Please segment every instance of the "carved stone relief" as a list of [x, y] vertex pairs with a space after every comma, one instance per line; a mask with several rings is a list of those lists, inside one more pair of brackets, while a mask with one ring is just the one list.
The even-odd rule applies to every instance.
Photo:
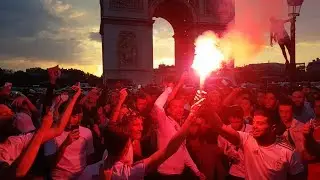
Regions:
[[[207, 15], [214, 15], [215, 11], [215, 7], [216, 7], [215, 3], [213, 3], [213, 0], [205, 0], [205, 7], [204, 5], [205, 11], [204, 10], [206, 16]], [[215, 0], [214, 2], [216, 2]]]
[[225, 23], [229, 22], [233, 19], [235, 15], [235, 11], [234, 0], [206, 0], [205, 3], [205, 15], [208, 16], [212, 16], [217, 18], [221, 22]]
[[234, 0], [217, 0], [217, 7], [216, 11], [217, 15], [219, 18], [220, 22], [229, 22], [233, 19], [235, 15], [235, 11]]
[[117, 51], [119, 63], [120, 68], [121, 67], [133, 66], [136, 64], [138, 48], [137, 47], [137, 43], [136, 36], [134, 32], [126, 31], [122, 31], [119, 33], [118, 40], [118, 44]]
[[[199, 7], [200, 0], [183, 0], [188, 3], [193, 7], [194, 7], [195, 10], [198, 11]], [[157, 2], [155, 1], [160, 1], [158, 0], [148, 0], [148, 3], [149, 7], [153, 5], [153, 3]]]

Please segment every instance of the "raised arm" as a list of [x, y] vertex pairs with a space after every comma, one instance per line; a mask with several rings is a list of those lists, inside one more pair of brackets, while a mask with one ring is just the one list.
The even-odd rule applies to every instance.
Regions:
[[57, 127], [51, 128], [48, 131], [45, 135], [43, 139], [43, 142], [45, 142], [61, 134], [65, 128], [69, 121], [73, 109], [75, 104], [81, 93], [80, 83], [77, 83], [77, 85], [73, 86], [73, 88], [76, 92], [74, 96], [71, 99], [71, 100], [67, 106], [63, 114]]
[[122, 106], [125, 101], [127, 96], [128, 96], [128, 94], [126, 90], [126, 88], [122, 88], [124, 89], [121, 89], [119, 93], [120, 93], [119, 101], [118, 102], [116, 106], [113, 111], [112, 116], [110, 120], [110, 122], [115, 122], [119, 119], [120, 113]]
[[52, 124], [53, 120], [53, 117], [52, 112], [49, 111], [43, 118], [42, 124], [38, 131], [36, 132], [28, 146], [19, 159], [16, 164], [16, 177], [21, 178], [19, 177], [24, 177], [28, 172], [32, 165], [37, 155], [41, 145], [44, 137], [46, 133], [50, 128]]
[[196, 103], [192, 108], [190, 113], [187, 119], [181, 128], [169, 142], [166, 148], [159, 150], [152, 155], [148, 158], [144, 159], [145, 168], [147, 173], [155, 169], [171, 156], [177, 151], [186, 138], [189, 129], [195, 118], [200, 106], [201, 106], [204, 99], [202, 99]]
[[234, 98], [235, 100], [236, 98], [241, 91], [243, 89], [239, 88], [234, 88], [236, 89], [232, 89], [234, 90], [224, 99], [223, 104], [225, 106], [229, 106], [233, 105]]
[[169, 96], [167, 101], [169, 102], [174, 99], [180, 89], [184, 84], [188, 76], [187, 72], [183, 72], [178, 83], [177, 84], [173, 89]]
[[240, 143], [240, 138], [239, 133], [230, 127], [229, 127], [222, 123], [222, 121], [219, 116], [218, 116], [216, 112], [212, 112], [212, 115], [208, 117], [210, 117], [212, 118], [210, 121], [211, 126], [214, 128], [217, 133], [223, 137], [228, 141], [234, 145], [238, 146]]
[[167, 87], [163, 93], [158, 97], [154, 104], [154, 108], [160, 109], [164, 111], [164, 107], [167, 101], [169, 96], [172, 91], [172, 87]]
[[55, 66], [55, 67], [48, 68], [47, 70], [49, 77], [49, 83], [47, 87], [45, 98], [43, 102], [43, 110], [42, 115], [43, 115], [47, 112], [47, 108], [51, 106], [54, 94], [54, 90], [56, 86], [56, 82], [59, 77], [60, 77], [61, 73], [59, 66]]
[[164, 107], [165, 103], [166, 104], [168, 97], [172, 91], [172, 89], [171, 87], [167, 87], [165, 90], [158, 98], [155, 102], [152, 110], [151, 113], [152, 120], [154, 124], [157, 124], [159, 130], [164, 129], [166, 125], [165, 124], [166, 120], [165, 122], [166, 118], [166, 113]]

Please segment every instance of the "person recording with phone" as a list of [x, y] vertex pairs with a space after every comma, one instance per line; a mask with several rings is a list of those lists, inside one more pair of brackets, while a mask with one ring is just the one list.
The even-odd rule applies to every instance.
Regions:
[[45, 144], [45, 154], [50, 164], [52, 169], [51, 174], [52, 179], [73, 179], [78, 177], [82, 172], [88, 164], [91, 164], [91, 156], [94, 152], [93, 140], [91, 131], [87, 128], [79, 125], [82, 119], [83, 114], [81, 106], [77, 105], [73, 110], [69, 123], [62, 134], [54, 139], [54, 140]]

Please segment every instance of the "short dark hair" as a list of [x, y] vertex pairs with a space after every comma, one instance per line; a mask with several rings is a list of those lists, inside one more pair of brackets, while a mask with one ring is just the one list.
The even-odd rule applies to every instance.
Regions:
[[131, 111], [128, 114], [124, 115], [122, 119], [117, 123], [118, 127], [121, 127], [123, 130], [124, 131], [128, 132], [129, 124], [134, 121], [134, 120], [138, 118], [144, 120], [144, 117], [139, 114], [140, 113], [132, 110], [128, 110]]
[[273, 89], [269, 89], [264, 93], [267, 94], [273, 94], [277, 100], [279, 97], [279, 93], [275, 92], [277, 91]]
[[283, 98], [279, 100], [279, 107], [280, 105], [287, 106], [293, 106], [292, 100], [288, 98]]
[[272, 116], [270, 112], [264, 109], [258, 109], [254, 112], [254, 116], [262, 116], [267, 118], [267, 123], [271, 126], [276, 125], [277, 123], [276, 119]]
[[244, 114], [243, 110], [240, 106], [234, 105], [235, 106], [231, 106], [226, 109], [226, 117], [227, 119], [231, 117], [240, 118], [238, 119], [243, 119]]
[[104, 131], [104, 143], [109, 155], [115, 157], [120, 158], [122, 154], [122, 153], [126, 146], [129, 140], [129, 134], [116, 126], [112, 125], [109, 125]]
[[291, 88], [291, 93], [289, 94], [293, 94], [295, 92], [302, 92], [302, 88], [303, 89], [301, 86], [298, 86]]
[[147, 99], [147, 94], [143, 92], [138, 92], [135, 96], [135, 100], [140, 99]]

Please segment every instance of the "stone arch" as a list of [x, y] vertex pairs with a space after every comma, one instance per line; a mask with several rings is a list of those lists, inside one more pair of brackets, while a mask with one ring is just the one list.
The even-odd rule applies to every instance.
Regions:
[[[177, 71], [181, 71], [185, 69], [191, 65], [193, 58], [194, 54], [194, 50], [195, 30], [195, 26], [197, 19], [197, 15], [196, 10], [189, 1], [185, 0], [154, 0], [150, 1], [149, 8], [149, 18], [151, 19], [154, 17], [160, 17], [166, 19], [170, 23], [173, 28], [174, 34], [173, 39], [174, 37], [175, 61], [175, 66]], [[179, 8], [180, 13], [176, 13], [178, 8]]]
[[160, 17], [166, 19], [172, 26], [174, 30], [175, 50], [175, 68], [177, 72], [183, 70], [187, 67], [190, 68], [194, 54], [194, 42], [196, 37], [203, 31], [210, 30], [221, 32], [226, 28], [229, 22], [223, 22], [216, 19], [217, 13], [214, 8], [206, 9], [212, 5], [207, 6], [208, 2], [219, 4], [220, 0], [100, 0], [101, 12], [101, 20], [100, 33], [102, 36], [103, 73], [104, 79], [130, 79], [137, 83], [146, 83], [151, 82], [153, 73], [153, 32], [153, 17]]
[[[150, 3], [148, 8], [148, 12], [149, 18], [152, 18], [153, 17], [158, 6], [162, 4], [162, 3], [166, 3], [164, 2], [169, 0], [150, 0], [148, 1], [152, 3]], [[193, 23], [194, 21], [195, 23], [198, 19], [198, 16], [195, 9], [191, 4], [186, 1], [188, 0], [170, 0], [173, 1], [177, 1], [183, 4], [189, 9], [192, 16]]]

